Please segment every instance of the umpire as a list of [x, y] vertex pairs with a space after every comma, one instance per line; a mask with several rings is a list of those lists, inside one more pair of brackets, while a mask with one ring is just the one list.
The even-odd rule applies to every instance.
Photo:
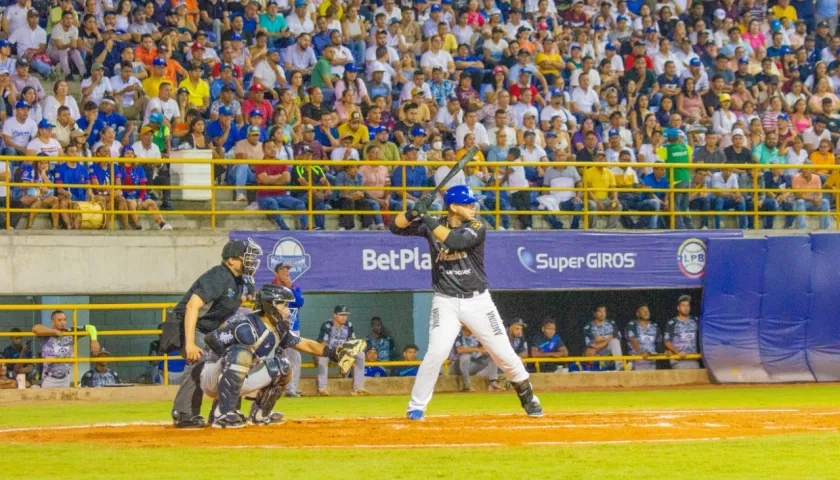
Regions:
[[181, 352], [187, 361], [173, 406], [172, 415], [175, 428], [201, 428], [206, 424], [200, 413], [203, 394], [200, 388], [200, 379], [203, 361], [204, 336], [217, 328], [237, 311], [245, 299], [247, 284], [253, 282], [253, 276], [259, 264], [259, 258], [262, 252], [259, 246], [250, 239], [246, 241], [229, 241], [224, 247], [222, 253], [222, 263], [212, 268], [198, 278], [183, 298], [171, 312], [172, 329], [180, 325]]

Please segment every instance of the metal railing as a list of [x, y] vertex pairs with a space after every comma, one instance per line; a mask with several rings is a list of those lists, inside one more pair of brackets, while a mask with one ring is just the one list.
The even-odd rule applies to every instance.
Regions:
[[[631, 215], [636, 216], [663, 216], [669, 219], [669, 228], [675, 229], [677, 216], [751, 216], [756, 225], [761, 217], [780, 215], [796, 216], [800, 215], [817, 216], [828, 215], [821, 211], [763, 211], [758, 197], [762, 194], [789, 194], [798, 195], [810, 193], [830, 194], [840, 203], [840, 190], [822, 189], [768, 189], [759, 187], [759, 175], [768, 169], [806, 168], [834, 172], [840, 169], [838, 165], [734, 164], [691, 164], [584, 162], [472, 162], [468, 165], [493, 174], [493, 178], [499, 178], [500, 169], [509, 167], [562, 168], [571, 166], [581, 169], [590, 167], [650, 169], [663, 168], [668, 171], [669, 187], [662, 189], [629, 186], [604, 188], [576, 187], [515, 187], [494, 184], [481, 187], [479, 191], [494, 194], [493, 208], [478, 213], [495, 216], [495, 225], [500, 226], [502, 215], [528, 215], [537, 216], [556, 215], [581, 217], [584, 229], [590, 229], [590, 217]], [[311, 167], [307, 169], [307, 186], [293, 185], [215, 185], [215, 168], [210, 168], [208, 184], [204, 185], [96, 185], [14, 182], [2, 175], [0, 185], [7, 188], [5, 205], [0, 205], [0, 211], [5, 213], [6, 225], [1, 227], [10, 228], [10, 213], [38, 213], [79, 214], [79, 210], [72, 209], [46, 208], [11, 208], [11, 188], [83, 188], [111, 192], [101, 204], [103, 209], [92, 213], [106, 215], [109, 229], [116, 229], [115, 215], [124, 215], [130, 212], [116, 209], [116, 197], [124, 190], [148, 191], [161, 190], [201, 190], [210, 192], [209, 210], [184, 209], [161, 212], [137, 210], [130, 213], [140, 215], [152, 215], [157, 214], [210, 217], [210, 228], [216, 229], [218, 216], [237, 216], [278, 214], [289, 215], [307, 215], [311, 229], [314, 225], [314, 215], [372, 215], [378, 212], [371, 210], [314, 210], [313, 193], [320, 190], [340, 191], [381, 191], [399, 194], [403, 211], [407, 208], [410, 192], [429, 193], [434, 187], [426, 186], [407, 186], [407, 168], [401, 168], [401, 186], [312, 186], [313, 175]], [[752, 195], [752, 208], [748, 211], [676, 211], [676, 193], [719, 195], [734, 190], [706, 188], [674, 188], [674, 172], [676, 168], [713, 170], [730, 169], [751, 172], [752, 185], [740, 187], [737, 192]], [[394, 161], [264, 160], [200, 159], [137, 159], [131, 162], [142, 165], [158, 164], [245, 165], [275, 165], [337, 167], [357, 165], [396, 167], [435, 167], [452, 163], [439, 161]], [[281, 196], [290, 191], [306, 191], [306, 209], [273, 211], [263, 210], [240, 210], [218, 209], [216, 203], [218, 191], [250, 190], [277, 191]], [[546, 195], [555, 192], [570, 192], [582, 201], [581, 210], [502, 210], [500, 193], [514, 191], [539, 192]], [[618, 195], [623, 193], [640, 194], [665, 194], [669, 200], [667, 210], [653, 211], [631, 210], [627, 211], [591, 210], [588, 199], [597, 194]], [[67, 161], [90, 162], [98, 159], [83, 157], [49, 157], [5, 156], [0, 161], [6, 162], [6, 171], [12, 173], [12, 162], [33, 161]], [[115, 179], [114, 164], [109, 162], [110, 178]], [[831, 214], [840, 226], [840, 210]], [[384, 210], [378, 213], [388, 215], [390, 211]], [[427, 169], [427, 178], [432, 174]]]
[[[63, 358], [36, 358], [33, 353], [33, 358], [0, 359], [0, 363], [11, 364], [69, 363], [73, 365], [73, 386], [77, 386], [79, 382], [78, 363], [103, 361], [102, 357], [78, 357], [78, 337], [88, 336], [88, 332], [76, 330], [79, 326], [78, 311], [135, 310], [159, 310], [161, 314], [161, 322], [165, 322], [167, 309], [174, 307], [175, 303], [125, 303], [123, 304], [65, 304], [33, 305], [29, 304], [11, 305], [0, 305], [0, 311], [17, 312], [48, 311], [60, 310], [70, 314], [72, 322], [72, 330], [63, 335], [73, 336], [73, 357]], [[522, 358], [525, 364], [534, 364], [536, 371], [540, 373], [540, 363], [559, 363], [564, 364], [592, 362], [624, 361], [624, 370], [630, 370], [630, 361], [643, 360], [641, 356], [625, 355], [627, 356], [574, 356], [555, 358]], [[168, 385], [169, 375], [168, 360], [183, 360], [181, 355], [164, 355], [108, 356], [106, 362], [132, 362], [163, 361], [162, 385]], [[160, 335], [162, 331], [158, 329], [136, 329], [132, 330], [98, 330], [97, 337], [120, 336]], [[422, 361], [380, 361], [364, 363], [368, 366], [397, 367], [402, 366], [419, 366]], [[658, 354], [649, 356], [645, 360], [698, 360], [703, 357], [699, 354], [691, 354], [684, 357]], [[0, 332], [0, 338], [21, 337], [39, 337], [31, 332]], [[451, 362], [448, 360], [444, 362], [444, 375], [449, 375]], [[302, 368], [314, 368], [318, 365], [313, 362], [300, 364]]]

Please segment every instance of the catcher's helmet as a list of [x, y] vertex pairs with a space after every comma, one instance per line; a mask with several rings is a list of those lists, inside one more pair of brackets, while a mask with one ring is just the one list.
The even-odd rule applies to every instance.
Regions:
[[444, 201], [446, 206], [454, 204], [471, 204], [477, 202], [477, 199], [473, 197], [472, 191], [465, 185], [452, 186], [447, 190], [444, 196]]
[[269, 315], [276, 323], [289, 320], [282, 316], [277, 306], [279, 304], [288, 304], [295, 301], [294, 293], [288, 288], [284, 286], [271, 284], [264, 284], [256, 294], [255, 299], [255, 305], [257, 310]]

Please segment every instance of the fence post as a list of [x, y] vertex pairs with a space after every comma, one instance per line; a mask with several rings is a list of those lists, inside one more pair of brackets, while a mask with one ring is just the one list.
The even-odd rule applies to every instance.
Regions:
[[[308, 219], [309, 229], [314, 229], [313, 200], [312, 170], [313, 165], [309, 165], [307, 176], [307, 192], [308, 204], [304, 207], [306, 207]], [[288, 195], [292, 193], [287, 190], [286, 194]], [[324, 175], [327, 172], [323, 172]]]
[[[211, 217], [210, 222], [211, 230], [216, 230], [216, 213], [215, 215], [216, 208], [215, 203], [216, 199], [215, 170], [215, 163], [211, 163], [210, 174], [210, 191], [211, 197], [210, 202]], [[165, 313], [164, 315], [164, 321], [165, 319]]]
[[495, 218], [496, 230], [499, 230], [501, 228], [500, 199], [501, 192], [499, 188], [500, 188], [498, 181], [498, 167], [494, 167], [493, 173], [492, 173], [494, 181], [493, 183], [495, 191], [495, 210], [496, 210], [494, 214]]
[[110, 219], [110, 230], [115, 230], [115, 215], [116, 217], [115, 200], [116, 192], [115, 183], [114, 162], [110, 162], [110, 186], [111, 188], [109, 198], [110, 196], [110, 206], [111, 214], [109, 215]]
[[[163, 374], [162, 385], [167, 386], [169, 377], [168, 364], [168, 352], [160, 352], [164, 356], [163, 365], [164, 365], [163, 370]], [[162, 307], [162, 322], [160, 323], [165, 323], [167, 315], [166, 314], [167, 309]], [[152, 383], [154, 380], [152, 378]]]
[[754, 230], [759, 228], [759, 213], [758, 182], [758, 167], [751, 167], [751, 173], [753, 177], [753, 206], [754, 226]]
[[74, 308], [72, 311], [73, 331], [73, 382], [72, 386], [74, 387], [78, 386], [78, 336], [74, 334], [77, 332], [78, 324], [78, 309]]
[[2, 182], [5, 186], [6, 195], [5, 196], [5, 229], [11, 229], [11, 220], [10, 203], [11, 193], [10, 180], [11, 178], [10, 163], [8, 160], [4, 160], [5, 168], [3, 176]]
[[674, 169], [672, 164], [668, 169], [669, 183], [669, 220], [670, 230], [676, 230], [676, 225], [675, 219], [676, 217], [675, 198]]
[[588, 231], [590, 223], [589, 218], [589, 213], [588, 202], [589, 200], [588, 191], [585, 184], [583, 184], [581, 193], [583, 201], [583, 229]]

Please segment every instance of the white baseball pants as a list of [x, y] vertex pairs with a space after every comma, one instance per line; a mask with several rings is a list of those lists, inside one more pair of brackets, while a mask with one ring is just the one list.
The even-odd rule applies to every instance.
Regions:
[[[209, 361], [205, 363], [201, 373], [201, 377], [200, 386], [205, 395], [216, 400], [218, 396], [218, 384], [222, 371], [222, 359], [215, 361]], [[271, 383], [272, 379], [263, 363], [261, 362], [252, 367], [245, 379], [240, 392], [240, 396], [244, 396], [258, 391]]]
[[448, 356], [463, 325], [469, 328], [489, 354], [493, 361], [505, 374], [510, 381], [517, 383], [525, 381], [530, 377], [523, 363], [513, 350], [508, 339], [503, 322], [487, 290], [467, 299], [455, 298], [436, 293], [433, 299], [430, 319], [429, 342], [428, 350], [421, 363], [412, 391], [408, 410], [425, 410], [431, 399], [441, 366]]

